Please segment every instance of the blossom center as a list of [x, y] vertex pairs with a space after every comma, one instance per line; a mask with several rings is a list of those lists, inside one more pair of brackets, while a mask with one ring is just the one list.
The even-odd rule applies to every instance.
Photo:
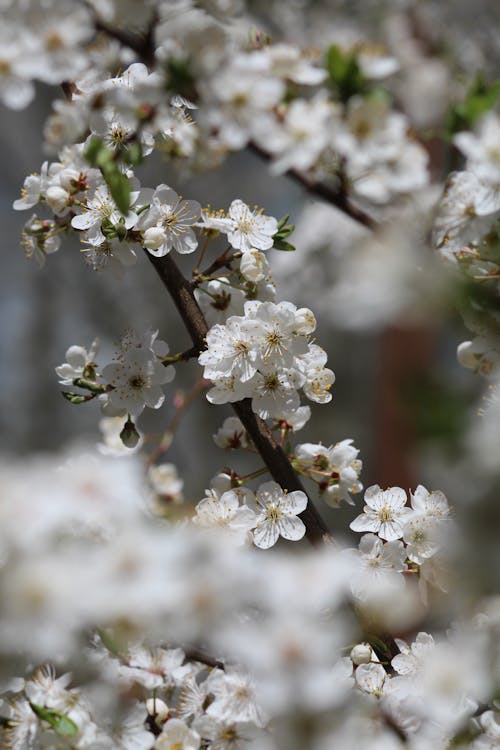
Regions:
[[393, 520], [393, 513], [392, 509], [388, 508], [387, 506], [383, 506], [380, 512], [380, 519], [382, 523], [385, 523]]

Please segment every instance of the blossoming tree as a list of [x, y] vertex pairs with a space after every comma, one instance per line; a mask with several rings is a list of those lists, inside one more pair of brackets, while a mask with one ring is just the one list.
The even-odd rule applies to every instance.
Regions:
[[[498, 306], [500, 186], [500, 87], [479, 78], [458, 92], [438, 137], [458, 170], [433, 183], [430, 137], [395, 82], [409, 64], [402, 51], [372, 44], [361, 27], [318, 46], [287, 32], [286, 2], [259, 16], [252, 3], [169, 1], [8, 0], [1, 5], [0, 98], [5, 106], [21, 111], [34, 97], [36, 80], [55, 87], [55, 98], [42, 135], [50, 159], [26, 178], [14, 210], [32, 212], [21, 233], [25, 254], [40, 264], [55, 263], [70, 234], [78, 238], [83, 259], [92, 270], [121, 276], [150, 261], [185, 330], [186, 349], [173, 354], [158, 330], [124, 332], [112, 358], [100, 356], [98, 338], [88, 347], [72, 342], [56, 371], [64, 399], [80, 408], [101, 408], [101, 450], [80, 447], [62, 458], [6, 463], [0, 508], [0, 585], [1, 745], [12, 750], [43, 747], [179, 750], [254, 748], [360, 749], [497, 748], [500, 606], [494, 597], [467, 600], [453, 571], [458, 536], [448, 498], [438, 489], [369, 486], [350, 524], [358, 542], [349, 547], [346, 527], [325, 522], [325, 506], [359, 505], [363, 466], [352, 438], [339, 435], [333, 445], [300, 441], [297, 435], [311, 418], [310, 403], [328, 405], [335, 384], [313, 310], [283, 298], [271, 275], [272, 264], [288, 257], [300, 284], [301, 264], [319, 262], [298, 240], [289, 215], [275, 216], [235, 195], [229, 206], [202, 206], [197, 196], [182, 197], [175, 184], [140, 185], [142, 162], [163, 158], [187, 171], [216, 169], [229, 153], [249, 148], [262, 158], [263, 173], [285, 174], [361, 230], [365, 247], [339, 260], [336, 303], [353, 320], [405, 315], [420, 295], [434, 315], [436, 298], [459, 296], [459, 309], [472, 338], [458, 346], [458, 362], [490, 379], [498, 376], [500, 345]], [[201, 378], [192, 393], [220, 406], [221, 426], [212, 438], [230, 462], [238, 452], [252, 456], [257, 468], [244, 476], [235, 468], [214, 467], [204, 498], [188, 503], [176, 466], [165, 461], [176, 424], [159, 437], [143, 432], [140, 415], [172, 401], [171, 381], [198, 366]], [[335, 232], [335, 221], [318, 214], [317, 223]], [[181, 271], [178, 255], [191, 255], [189, 273]], [[358, 306], [353, 278], [361, 276], [362, 300]], [[447, 620], [437, 603], [447, 600]]]

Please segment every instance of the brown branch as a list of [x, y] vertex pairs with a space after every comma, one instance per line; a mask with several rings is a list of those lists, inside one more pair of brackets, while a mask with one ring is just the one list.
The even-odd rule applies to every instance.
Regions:
[[[275, 440], [267, 424], [253, 412], [249, 398], [232, 405], [274, 479], [285, 490], [306, 492], [301, 481], [292, 467], [285, 453]], [[205, 338], [208, 331], [208, 326], [194, 296], [190, 282], [185, 278], [170, 255], [158, 258], [146, 252], [147, 256], [170, 294], [195, 346], [201, 351], [205, 346]], [[300, 516], [306, 527], [306, 535], [312, 544], [318, 544], [331, 539], [329, 531], [323, 520], [310, 500], [307, 507]]]
[[[374, 218], [359, 207], [353, 204], [349, 199], [346, 189], [342, 185], [339, 190], [332, 187], [307, 175], [300, 171], [295, 169], [288, 169], [284, 174], [305, 189], [306, 191], [315, 195], [329, 203], [355, 221], [370, 229], [375, 229], [377, 226], [377, 222]], [[271, 155], [252, 141], [249, 145], [249, 149], [266, 161], [271, 161]]]
[[201, 649], [194, 647], [182, 647], [187, 661], [193, 661], [201, 663], [212, 668], [217, 668], [225, 671], [225, 665], [223, 661], [215, 658]]

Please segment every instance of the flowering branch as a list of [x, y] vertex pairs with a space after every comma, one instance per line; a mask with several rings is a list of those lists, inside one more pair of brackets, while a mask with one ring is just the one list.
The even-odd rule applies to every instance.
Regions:
[[[279, 444], [275, 441], [267, 424], [253, 412], [250, 398], [232, 404], [233, 408], [244, 426], [274, 479], [284, 489], [291, 492], [298, 490], [305, 492], [304, 487]], [[205, 346], [205, 337], [208, 331], [208, 326], [194, 296], [190, 282], [185, 278], [170, 255], [159, 258], [146, 253], [150, 261], [170, 294], [195, 346], [201, 351]], [[301, 516], [306, 528], [306, 535], [313, 544], [319, 544], [331, 538], [329, 530], [310, 501]]]
[[[341, 181], [339, 189], [333, 188], [320, 181], [318, 181], [296, 169], [290, 169], [284, 174], [300, 185], [308, 192], [313, 194], [329, 203], [358, 223], [373, 231], [377, 226], [377, 222], [372, 216], [350, 202], [347, 191]], [[267, 161], [271, 161], [271, 156], [262, 148], [254, 142], [251, 142], [248, 147], [256, 154]]]

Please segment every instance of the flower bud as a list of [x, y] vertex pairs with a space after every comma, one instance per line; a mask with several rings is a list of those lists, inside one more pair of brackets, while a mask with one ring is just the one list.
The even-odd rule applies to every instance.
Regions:
[[123, 444], [128, 448], [135, 448], [139, 441], [140, 437], [135, 425], [129, 418], [125, 423], [120, 435]]
[[353, 647], [350, 653], [350, 657], [354, 665], [359, 666], [357, 665], [370, 663], [373, 654], [372, 647], [367, 643], [360, 643]]
[[69, 195], [61, 186], [53, 185], [48, 188], [45, 195], [47, 203], [55, 213], [61, 213], [67, 207]]
[[152, 227], [145, 230], [143, 237], [143, 243], [146, 248], [156, 250], [161, 247], [165, 240], [165, 232], [159, 227]]
[[246, 280], [252, 283], [257, 283], [263, 279], [267, 272], [269, 265], [266, 258], [263, 253], [256, 251], [252, 251], [243, 253], [240, 263], [240, 272]]
[[74, 187], [74, 183], [78, 182], [80, 175], [78, 171], [72, 168], [67, 167], [61, 170], [57, 175], [59, 180], [60, 185], [65, 189], [69, 191]]
[[169, 709], [166, 703], [162, 700], [158, 698], [151, 698], [146, 701], [146, 707], [148, 714], [154, 718], [158, 722], [164, 722], [167, 718], [169, 714]]
[[472, 345], [472, 341], [465, 341], [460, 344], [457, 349], [457, 358], [460, 364], [464, 367], [472, 369], [476, 369], [478, 360], [477, 354]]

